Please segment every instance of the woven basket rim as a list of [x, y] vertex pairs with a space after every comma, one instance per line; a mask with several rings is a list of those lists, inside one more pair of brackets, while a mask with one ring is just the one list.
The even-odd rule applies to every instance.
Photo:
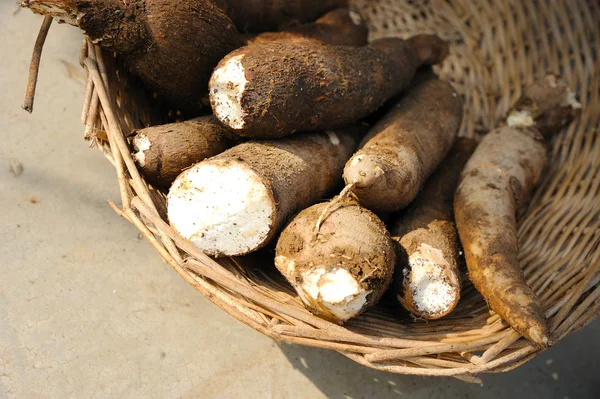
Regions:
[[[439, 332], [439, 323], [415, 324], [400, 331], [392, 331], [393, 324], [379, 314], [372, 317], [368, 313], [355, 322], [343, 327], [318, 318], [303, 308], [292, 292], [283, 290], [263, 276], [265, 284], [257, 284], [253, 277], [261, 271], [239, 272], [245, 267], [236, 259], [225, 258], [215, 260], [196, 250], [190, 242], [181, 238], [164, 220], [164, 199], [145, 182], [135, 165], [127, 138], [134, 123], [121, 117], [122, 109], [117, 95], [108, 88], [115, 84], [115, 72], [108, 66], [107, 54], [85, 38], [80, 59], [88, 74], [82, 119], [86, 127], [85, 133], [116, 169], [122, 202], [120, 207], [109, 200], [110, 208], [136, 226], [168, 265], [200, 293], [238, 320], [275, 340], [334, 350], [367, 367], [394, 373], [436, 376], [452, 376], [468, 382], [481, 382], [474, 374], [504, 372], [520, 366], [544, 350], [523, 339], [492, 313], [480, 312], [466, 323], [467, 329]], [[591, 322], [600, 312], [600, 223], [587, 213], [585, 219], [589, 230], [583, 244], [583, 255], [570, 260], [574, 267], [567, 273], [557, 270], [552, 273], [532, 267], [523, 269], [537, 291], [550, 294], [542, 298], [550, 305], [546, 310], [556, 342]], [[600, 109], [598, 81], [590, 85], [588, 98], [583, 99], [586, 108], [578, 120], [567, 129], [552, 149], [553, 159], [563, 162], [573, 154], [561, 152], [561, 148], [581, 139], [580, 131], [591, 132], [585, 148], [595, 156], [590, 166], [600, 158], [600, 139], [592, 137], [599, 132]], [[545, 209], [559, 191], [572, 189], [557, 181], [570, 173], [583, 173], [578, 170], [572, 171], [551, 170], [532, 201], [537, 205], [529, 208], [528, 215], [542, 215], [547, 219], [526, 219], [519, 227], [519, 235], [525, 237], [521, 248], [534, 248], [542, 243], [534, 239], [532, 231], [540, 231], [539, 220], [552, 221], [552, 217], [543, 215]], [[479, 125], [487, 123], [474, 117], [470, 109], [466, 114], [468, 128], [462, 130], [463, 135], [476, 136]], [[503, 112], [511, 102], [504, 97], [493, 104], [473, 106], [479, 110], [488, 109], [490, 114]], [[461, 84], [446, 65], [436, 71], [440, 76], [467, 87], [472, 76], [464, 76]], [[455, 1], [452, 7], [443, 2], [437, 5], [446, 12], [465, 12], [469, 2]], [[551, 255], [556, 257], [573, 250], [577, 244], [574, 239], [565, 245], [566, 239], [562, 241], [566, 248], [551, 250]], [[574, 197], [586, 202], [599, 190], [597, 184], [584, 193]], [[482, 41], [462, 31], [464, 45], [468, 47]], [[600, 64], [594, 52], [591, 75], [600, 71]], [[562, 225], [570, 235], [577, 226], [584, 226], [581, 218], [577, 224]], [[377, 333], [367, 327], [374, 320], [381, 326]], [[600, 10], [591, 6], [594, 20], [600, 21]], [[580, 92], [585, 80], [580, 77], [574, 80]], [[411, 28], [408, 23], [406, 29], [416, 32], [427, 31], [426, 27]], [[475, 8], [467, 10], [471, 15], [484, 12]], [[473, 306], [481, 308], [481, 299], [474, 299]], [[590, 45], [598, 51], [600, 38]], [[533, 76], [517, 78], [518, 82], [531, 80]], [[519, 93], [518, 88], [510, 97], [516, 97]], [[600, 212], [594, 204], [588, 208]], [[406, 2], [406, 7], [420, 7]], [[375, 3], [387, 4], [391, 2], [382, 0]], [[384, 37], [387, 31], [375, 32]], [[486, 122], [493, 125], [494, 116]], [[469, 104], [477, 100], [467, 98]], [[586, 10], [582, 1], [580, 8]], [[526, 257], [522, 262], [532, 261]]]

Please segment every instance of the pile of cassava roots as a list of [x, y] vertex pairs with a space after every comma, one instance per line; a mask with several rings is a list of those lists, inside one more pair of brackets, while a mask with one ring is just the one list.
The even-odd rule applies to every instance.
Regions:
[[[264, 248], [273, 255], [275, 265], [311, 313], [340, 324], [374, 306], [385, 294], [417, 319], [434, 320], [449, 315], [460, 301], [461, 283], [468, 277], [493, 310], [521, 335], [543, 347], [552, 341], [540, 301], [526, 283], [518, 262], [517, 219], [522, 215], [548, 161], [548, 143], [573, 118], [579, 106], [571, 90], [556, 76], [549, 75], [522, 89], [523, 94], [499, 124], [479, 141], [458, 137], [464, 109], [460, 93], [435, 75], [433, 66], [442, 62], [448, 53], [448, 43], [434, 35], [369, 40], [365, 20], [343, 0], [129, 0], [24, 0], [21, 4], [35, 12], [80, 27], [94, 43], [119, 55], [152, 93], [157, 93], [187, 118], [183, 121], [131, 131], [131, 150], [138, 167], [148, 183], [167, 194], [168, 221], [177, 233], [210, 256], [242, 256]], [[398, 318], [408, 314], [398, 307]]]

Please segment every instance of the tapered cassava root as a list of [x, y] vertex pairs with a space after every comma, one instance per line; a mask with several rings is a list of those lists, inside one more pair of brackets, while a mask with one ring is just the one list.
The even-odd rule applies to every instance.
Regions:
[[133, 157], [145, 178], [154, 185], [168, 187], [183, 170], [207, 158], [214, 156], [239, 143], [240, 139], [224, 127], [212, 116], [206, 116], [187, 121], [145, 128], [134, 131], [135, 135], [132, 140], [134, 152]]
[[232, 22], [211, 0], [186, 0], [176, 1], [154, 0], [133, 0], [129, 1], [113, 0], [22, 0], [21, 5], [37, 13], [53, 16], [55, 20], [80, 27], [98, 45], [118, 53], [125, 57], [129, 67], [153, 89], [166, 97], [172, 105], [192, 114], [201, 108], [200, 98], [207, 92], [207, 85], [211, 72], [222, 57], [242, 44], [242, 39]]
[[548, 137], [555, 133], [574, 116], [578, 104], [569, 89], [553, 75], [548, 77], [526, 89], [524, 95], [509, 114], [506, 126], [494, 130], [485, 136], [463, 170], [454, 203], [456, 224], [465, 255], [470, 278], [493, 310], [519, 333], [536, 344], [546, 346], [551, 341], [543, 309], [539, 299], [526, 283], [519, 266], [516, 215], [524, 209], [534, 188], [539, 181], [547, 161], [547, 150], [542, 133], [536, 128], [539, 124]]
[[[277, 243], [275, 265], [295, 289], [306, 307], [316, 315], [337, 323], [341, 323], [363, 312], [377, 303], [389, 285], [393, 274], [395, 258], [393, 243], [384, 225], [375, 214], [362, 207], [349, 196], [313, 206], [299, 213], [283, 231]], [[325, 216], [317, 228], [317, 222], [324, 214]]]
[[427, 182], [422, 190], [409, 207], [399, 213], [391, 224], [391, 235], [398, 244], [398, 255], [394, 280], [393, 293], [397, 300], [415, 317], [431, 320], [438, 319], [447, 315], [453, 310], [460, 298], [461, 280], [459, 269], [459, 244], [453, 216], [453, 199], [461, 171], [476, 147], [476, 141], [468, 138], [459, 138], [450, 153]]
[[431, 72], [419, 76], [419, 80], [373, 128], [360, 144], [359, 149], [347, 163], [344, 170], [344, 179], [346, 183], [355, 185], [354, 192], [362, 205], [376, 212], [392, 212], [407, 206], [416, 196], [428, 177], [447, 154], [456, 138], [462, 119], [462, 100], [449, 83], [439, 80]]
[[280, 230], [289, 217], [298, 211], [325, 197], [339, 181], [344, 164], [355, 149], [364, 131], [362, 125], [334, 131], [299, 135], [276, 141], [249, 142], [238, 145], [221, 154], [197, 164], [183, 172], [173, 183], [168, 196], [168, 214], [171, 225], [185, 238], [189, 239], [199, 249], [213, 255], [242, 255], [256, 250], [266, 245]]
[[234, 22], [241, 32], [256, 32], [273, 31], [288, 24], [298, 22], [300, 23], [314, 20], [324, 13], [335, 8], [344, 7], [348, 4], [348, 0], [214, 0], [215, 4], [223, 10]]
[[286, 136], [296, 132], [322, 130], [342, 127], [355, 122], [376, 110], [387, 100], [408, 86], [420, 65], [440, 62], [447, 54], [447, 43], [435, 36], [421, 35], [405, 41], [397, 38], [377, 40], [366, 46], [360, 47], [327, 45], [312, 41], [279, 41], [242, 47], [226, 56], [214, 71], [209, 84], [210, 100], [214, 114], [220, 121], [241, 136], [260, 138], [274, 138]]
[[249, 35], [246, 44], [256, 44], [272, 42], [278, 40], [286, 40], [297, 41], [307, 39], [313, 39], [327, 44], [336, 45], [361, 46], [366, 45], [368, 41], [368, 29], [366, 23], [358, 13], [347, 8], [341, 8], [329, 12], [313, 22], [302, 24], [297, 24], [287, 27], [284, 31], [276, 32], [268, 32], [257, 35]]

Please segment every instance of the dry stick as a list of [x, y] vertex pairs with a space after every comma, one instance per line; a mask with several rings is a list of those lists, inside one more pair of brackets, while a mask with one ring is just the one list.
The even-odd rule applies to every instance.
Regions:
[[[82, 112], [82, 122], [87, 126], [88, 116], [90, 112], [90, 105], [93, 97], [97, 98], [97, 94], [95, 93], [93, 80], [90, 74], [86, 68], [87, 74], [87, 80], [85, 97]], [[82, 46], [86, 48], [85, 49], [86, 57], [80, 61], [85, 68], [85, 59], [90, 58], [94, 61], [96, 61], [96, 57], [95, 52], [93, 45], [87, 36], [84, 36], [84, 42]], [[79, 54], [83, 54], [83, 47]]]
[[589, 268], [586, 278], [580, 282], [576, 289], [572, 292], [571, 297], [552, 320], [550, 323], [550, 331], [553, 332], [558, 328], [563, 321], [567, 315], [572, 309], [581, 296], [588, 288], [588, 284], [593, 281], [596, 276], [600, 270], [600, 261]]
[[344, 332], [334, 332], [319, 330], [309, 327], [299, 327], [279, 325], [274, 327], [275, 331], [283, 335], [292, 335], [308, 337], [315, 339], [336, 341], [343, 342], [348, 342], [356, 344], [377, 346], [384, 347], [406, 348], [438, 345], [436, 342], [419, 341], [396, 338], [383, 338], [372, 336], [358, 334], [350, 331]]
[[32, 113], [35, 93], [39, 70], [41, 55], [48, 32], [53, 19], [51, 16], [46, 16], [44, 19], [37, 37], [34, 47], [30, 64], [28, 82], [25, 99], [24, 103], [22, 107], [26, 112]]
[[400, 358], [407, 358], [411, 357], [438, 354], [446, 352], [458, 352], [471, 351], [482, 347], [491, 343], [496, 342], [510, 334], [511, 330], [506, 330], [502, 332], [470, 342], [463, 344], [459, 343], [441, 344], [433, 346], [394, 350], [389, 350], [379, 351], [366, 357], [367, 360], [371, 362], [379, 362], [393, 360]]
[[331, 208], [339, 203], [343, 200], [352, 195], [353, 195], [352, 191], [356, 184], [352, 183], [345, 186], [343, 190], [341, 191], [339, 195], [329, 202], [322, 212], [317, 221], [315, 227], [315, 232], [317, 235], [324, 220], [329, 216]]
[[596, 299], [600, 298], [600, 287], [597, 287], [576, 309], [566, 320], [559, 325], [559, 327], [552, 333], [556, 336], [560, 336], [564, 334], [568, 330]]
[[470, 366], [451, 369], [430, 369], [384, 364], [373, 364], [366, 359], [372, 355], [361, 356], [343, 353], [344, 355], [365, 366], [383, 371], [392, 372], [398, 374], [405, 374], [429, 376], [445, 376], [470, 375], [490, 370], [501, 366], [510, 363], [517, 361], [537, 350], [537, 348], [526, 347], [510, 354], [481, 366]]
[[[111, 107], [110, 102], [96, 63], [89, 58], [85, 60], [85, 64], [92, 78], [108, 123], [107, 130], [109, 137], [111, 150], [116, 161], [118, 178], [123, 204], [124, 212], [131, 208], [130, 198], [126, 194], [128, 191], [128, 187], [123, 166], [123, 161], [132, 178], [133, 188], [140, 197], [144, 203], [151, 207], [151, 211], [158, 216], [158, 213], [147, 188], [142, 179], [131, 156], [129, 149]], [[177, 249], [169, 238], [163, 232], [159, 230], [159, 235], [169, 253], [176, 259], [180, 256]]]

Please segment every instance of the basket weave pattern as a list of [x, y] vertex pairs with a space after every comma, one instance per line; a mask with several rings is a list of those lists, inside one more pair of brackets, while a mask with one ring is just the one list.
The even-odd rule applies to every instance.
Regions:
[[[555, 344], [567, 335], [591, 322], [600, 312], [600, 107], [598, 79], [600, 74], [600, 5], [595, 1], [494, 0], [467, 1], [354, 0], [370, 24], [371, 39], [390, 36], [406, 37], [418, 33], [435, 33], [452, 42], [451, 54], [437, 70], [441, 77], [450, 81], [465, 100], [465, 113], [460, 135], [476, 137], [490, 130], [520, 95], [521, 88], [548, 73], [558, 73], [575, 91], [584, 108], [582, 114], [557, 137], [551, 149], [551, 162], [545, 177], [519, 224], [520, 262], [528, 282], [543, 300]], [[135, 225], [166, 262], [199, 292], [238, 320], [277, 340], [335, 350], [365, 366], [401, 374], [452, 376], [476, 383], [475, 373], [508, 371], [531, 359], [541, 350], [519, 336], [491, 311], [469, 282], [465, 283], [460, 304], [449, 317], [427, 323], [412, 319], [382, 305], [348, 322], [342, 327], [318, 318], [306, 311], [292, 289], [276, 271], [270, 253], [239, 259], [211, 259], [178, 236], [166, 221], [164, 195], [147, 185], [137, 170], [131, 156], [127, 137], [133, 129], [177, 119], [179, 115], [165, 112], [116, 59], [85, 40], [80, 60], [89, 73], [82, 119], [86, 126], [85, 133], [115, 167], [121, 193], [121, 208], [109, 202], [116, 212]]]

